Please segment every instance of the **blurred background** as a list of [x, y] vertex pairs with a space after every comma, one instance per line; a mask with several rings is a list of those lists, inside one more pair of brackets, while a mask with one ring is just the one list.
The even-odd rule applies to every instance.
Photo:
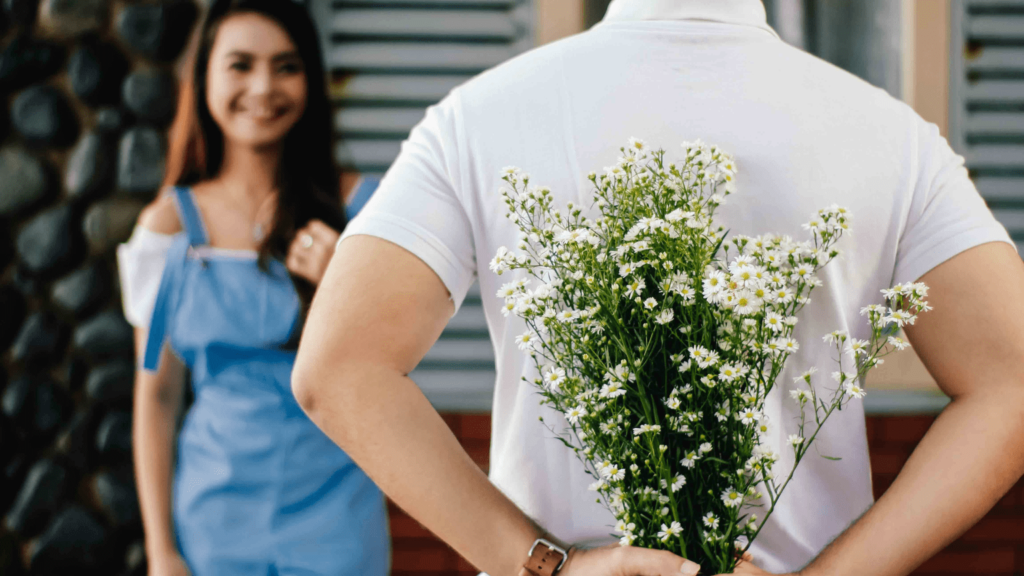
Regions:
[[[0, 0], [0, 275], [0, 574], [145, 574], [145, 564], [131, 462], [132, 333], [121, 312], [112, 249], [129, 236], [140, 208], [153, 198], [163, 175], [167, 128], [175, 110], [177, 61], [205, 5], [191, 0]], [[1021, 247], [1024, 242], [1024, 0], [765, 0], [770, 22], [787, 42], [817, 55], [900, 97], [939, 128], [966, 160], [981, 193]], [[306, 0], [318, 26], [330, 74], [340, 194], [361, 174], [383, 175], [424, 110], [464, 80], [526, 50], [587, 29], [603, 16], [608, 0]], [[413, 375], [475, 460], [487, 469], [494, 368], [479, 292], [474, 290], [439, 341]], [[904, 352], [873, 373], [866, 402], [876, 495], [883, 493], [946, 401], [914, 354]], [[918, 572], [922, 574], [1024, 574], [1024, 488], [1018, 486], [975, 528]], [[391, 508], [394, 574], [472, 574], [476, 570], [405, 515]], [[367, 197], [344, 198], [355, 213]]]

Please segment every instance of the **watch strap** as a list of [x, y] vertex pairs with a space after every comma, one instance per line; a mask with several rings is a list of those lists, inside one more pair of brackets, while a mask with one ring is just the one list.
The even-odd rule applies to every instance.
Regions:
[[[528, 561], [521, 569], [517, 576], [554, 576], [562, 565], [565, 558], [561, 552], [550, 548], [545, 543], [537, 543], [534, 547], [531, 555]], [[571, 547], [567, 554], [571, 555], [572, 551]]]

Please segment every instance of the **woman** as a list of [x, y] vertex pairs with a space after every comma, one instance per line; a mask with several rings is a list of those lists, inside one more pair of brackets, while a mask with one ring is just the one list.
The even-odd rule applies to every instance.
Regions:
[[[291, 395], [290, 378], [302, 319], [346, 220], [329, 194], [338, 185], [331, 163], [331, 122], [316, 31], [303, 7], [287, 0], [219, 0], [211, 7], [195, 44], [190, 87], [183, 90], [173, 133], [164, 193], [143, 212], [131, 240], [118, 250], [126, 314], [135, 326], [138, 355], [145, 360], [137, 375], [134, 415], [135, 462], [151, 575], [314, 574], [384, 575], [388, 567], [388, 539], [383, 496], [361, 470], [308, 420]], [[189, 368], [195, 398], [178, 437], [176, 470], [172, 453], [177, 413], [181, 404], [183, 367]]]

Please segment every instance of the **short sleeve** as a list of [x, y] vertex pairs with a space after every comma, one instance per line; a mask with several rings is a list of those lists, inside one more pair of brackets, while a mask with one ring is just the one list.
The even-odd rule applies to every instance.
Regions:
[[898, 245], [894, 282], [913, 282], [932, 269], [960, 253], [976, 246], [991, 242], [1005, 242], [1016, 248], [1004, 226], [997, 221], [969, 177], [964, 158], [953, 151], [936, 126], [916, 118], [918, 125], [918, 176], [913, 186], [908, 217]]
[[173, 242], [174, 236], [154, 232], [137, 226], [128, 242], [120, 245], [117, 250], [117, 257], [124, 313], [126, 318], [131, 325], [138, 328], [148, 328], [163, 275], [168, 252]]
[[464, 205], [459, 196], [460, 150], [457, 138], [454, 96], [428, 109], [424, 118], [412, 131], [401, 147], [399, 155], [364, 208], [348, 225], [339, 240], [339, 244], [349, 237], [357, 235], [369, 235], [389, 241], [412, 253], [430, 267], [446, 286], [457, 311], [474, 280], [475, 264], [472, 228]]

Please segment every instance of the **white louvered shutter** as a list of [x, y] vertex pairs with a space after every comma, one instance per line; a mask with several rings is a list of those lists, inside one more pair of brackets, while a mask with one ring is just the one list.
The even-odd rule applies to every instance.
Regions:
[[953, 0], [952, 15], [950, 86], [950, 141], [954, 148], [965, 157], [974, 182], [996, 216], [1006, 227], [1016, 243], [1020, 252], [1024, 256], [1024, 0]]
[[[535, 46], [532, 0], [313, 0], [308, 3], [321, 32], [326, 62], [332, 77], [331, 91], [335, 106], [334, 128], [337, 135], [335, 157], [340, 167], [366, 174], [382, 175], [395, 159], [411, 128], [423, 118], [426, 108], [442, 99], [451, 89], [479, 73]], [[411, 376], [437, 408], [449, 411], [483, 411], [491, 408], [495, 375], [493, 348], [488, 334], [478, 286], [474, 284], [460, 310]]]

